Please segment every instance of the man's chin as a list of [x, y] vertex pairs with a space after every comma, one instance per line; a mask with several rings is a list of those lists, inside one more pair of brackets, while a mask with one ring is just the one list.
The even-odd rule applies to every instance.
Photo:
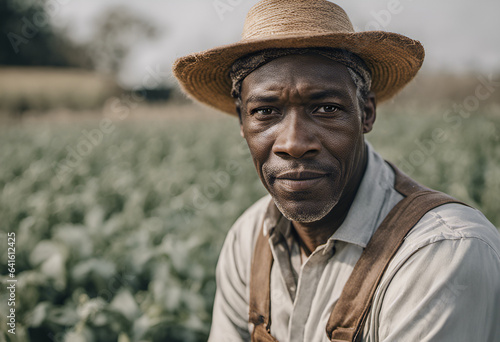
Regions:
[[319, 221], [329, 214], [334, 207], [338, 201], [330, 201], [326, 203], [315, 202], [313, 203], [296, 202], [292, 202], [288, 201], [284, 204], [275, 198], [274, 197], [274, 201], [277, 207], [284, 217], [293, 222], [304, 223], [311, 223]]

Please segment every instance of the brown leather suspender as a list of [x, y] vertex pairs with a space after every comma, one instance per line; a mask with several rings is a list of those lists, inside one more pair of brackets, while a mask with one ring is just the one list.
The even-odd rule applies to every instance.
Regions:
[[[389, 163], [395, 173], [395, 189], [405, 197], [392, 209], [375, 232], [354, 268], [330, 316], [326, 329], [326, 333], [332, 342], [361, 342], [363, 329], [375, 292], [385, 270], [393, 257], [403, 242], [406, 235], [428, 211], [447, 203], [463, 203], [445, 194], [426, 188], [412, 180], [393, 165]], [[251, 269], [249, 313], [249, 322], [254, 324], [254, 330], [252, 334], [252, 342], [278, 342], [270, 333], [270, 275], [273, 259], [268, 239], [260, 232], [255, 246]]]
[[249, 314], [249, 322], [254, 323], [254, 329], [252, 335], [252, 341], [266, 341], [278, 342], [270, 333], [270, 326], [271, 322], [270, 317], [270, 274], [273, 261], [272, 253], [269, 244], [268, 239], [261, 231], [258, 236], [254, 251], [254, 255], [251, 268], [250, 291]]

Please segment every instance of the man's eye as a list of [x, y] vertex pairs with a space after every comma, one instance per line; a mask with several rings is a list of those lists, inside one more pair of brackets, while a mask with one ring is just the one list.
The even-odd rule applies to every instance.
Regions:
[[325, 105], [317, 108], [317, 112], [320, 113], [333, 113], [337, 111], [338, 109], [338, 107], [334, 105]]
[[271, 108], [260, 108], [252, 111], [252, 114], [258, 114], [266, 116], [266, 115], [270, 115], [274, 113], [274, 110]]

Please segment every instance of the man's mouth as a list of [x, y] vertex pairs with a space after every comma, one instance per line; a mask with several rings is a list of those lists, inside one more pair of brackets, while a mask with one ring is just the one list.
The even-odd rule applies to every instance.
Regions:
[[277, 175], [275, 179], [284, 179], [300, 181], [301, 180], [307, 180], [319, 178], [326, 176], [327, 174], [323, 172], [306, 170], [303, 170], [299, 171], [289, 171], [283, 172]]
[[275, 183], [289, 191], [302, 191], [309, 190], [314, 187], [321, 183], [328, 175], [328, 173], [318, 171], [310, 170], [297, 170], [295, 171], [286, 171], [281, 173], [277, 175], [275, 179]]

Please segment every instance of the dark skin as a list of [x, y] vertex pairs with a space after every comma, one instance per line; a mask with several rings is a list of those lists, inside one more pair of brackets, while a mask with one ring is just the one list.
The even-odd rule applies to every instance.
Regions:
[[366, 168], [367, 158], [364, 135], [371, 131], [376, 117], [376, 106], [374, 94], [370, 94], [362, 109], [356, 95], [356, 88], [345, 66], [320, 55], [295, 55], [277, 58], [254, 71], [243, 80], [241, 91], [241, 99], [236, 103], [241, 116], [240, 133], [246, 140], [261, 181], [272, 196], [281, 212], [291, 220], [304, 251], [308, 254], [327, 241], [343, 222], [353, 201]]

